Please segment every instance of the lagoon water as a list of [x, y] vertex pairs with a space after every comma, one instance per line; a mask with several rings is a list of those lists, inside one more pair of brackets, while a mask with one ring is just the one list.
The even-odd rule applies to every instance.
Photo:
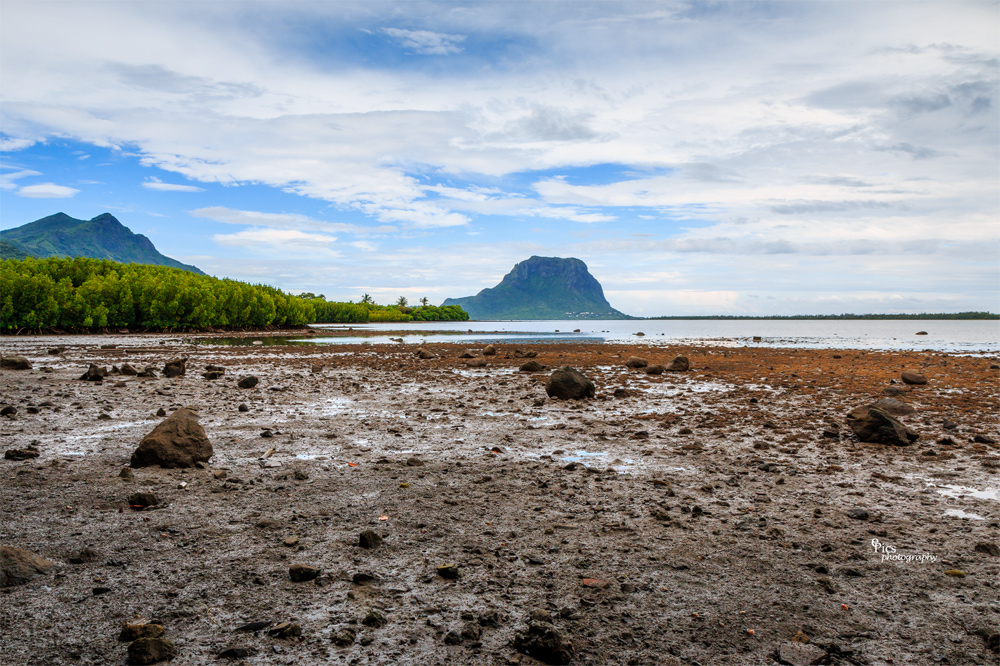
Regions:
[[[1000, 320], [762, 320], [590, 320], [426, 322], [353, 324], [317, 324], [312, 328], [374, 332], [385, 331], [386, 335], [313, 338], [309, 343], [391, 343], [393, 337], [401, 337], [405, 345], [431, 342], [523, 344], [545, 342], [606, 342], [675, 345], [755, 346], [816, 349], [931, 350], [970, 354], [988, 354], [1000, 351]], [[928, 335], [915, 335], [924, 330]]]

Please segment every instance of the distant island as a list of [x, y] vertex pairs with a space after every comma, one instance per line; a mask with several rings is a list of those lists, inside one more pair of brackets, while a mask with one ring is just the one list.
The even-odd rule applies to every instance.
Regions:
[[143, 235], [134, 233], [108, 212], [88, 220], [75, 219], [61, 212], [12, 229], [0, 231], [0, 259], [12, 259], [62, 257], [80, 257], [177, 268], [201, 275], [206, 274], [195, 266], [185, 264], [160, 253], [149, 239]]
[[836, 315], [746, 316], [729, 315], [673, 316], [661, 316], [644, 318], [650, 320], [1000, 320], [1000, 315], [988, 312], [970, 311], [972, 312], [946, 313], [899, 314], [844, 314]]
[[533, 256], [515, 265], [496, 287], [484, 289], [474, 296], [445, 299], [443, 306], [456, 305], [464, 309], [473, 320], [555, 320], [578, 319], [633, 319], [610, 306], [605, 297], [601, 285], [590, 273], [585, 263], [581, 259]]

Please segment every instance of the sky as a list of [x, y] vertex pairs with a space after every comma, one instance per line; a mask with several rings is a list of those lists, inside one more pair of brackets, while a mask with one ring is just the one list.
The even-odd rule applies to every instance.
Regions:
[[467, 296], [494, 285], [517, 263], [533, 255], [575, 257], [585, 261], [613, 306], [631, 315], [762, 315], [1000, 311], [1000, 4], [996, 2], [823, 1], [740, 2], [236, 2], [61, 2], [0, 0], [0, 228], [13, 228], [59, 211], [86, 220], [108, 211], [164, 253], [214, 275], [355, 302], [366, 292], [382, 303]]

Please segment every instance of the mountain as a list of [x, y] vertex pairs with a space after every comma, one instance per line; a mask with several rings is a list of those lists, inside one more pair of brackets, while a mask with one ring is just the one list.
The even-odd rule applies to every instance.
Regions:
[[443, 305], [458, 305], [467, 311], [472, 319], [484, 320], [529, 319], [626, 319], [631, 318], [612, 308], [605, 297], [601, 285], [589, 272], [585, 263], [577, 258], [532, 257], [515, 265], [496, 287], [484, 289], [474, 296], [445, 300]]
[[40, 258], [51, 257], [86, 257], [112, 260], [124, 263], [134, 263], [169, 266], [205, 275], [200, 269], [162, 255], [147, 237], [132, 232], [108, 212], [87, 221], [76, 219], [60, 212], [13, 229], [0, 231], [0, 259], [21, 258], [20, 253]]

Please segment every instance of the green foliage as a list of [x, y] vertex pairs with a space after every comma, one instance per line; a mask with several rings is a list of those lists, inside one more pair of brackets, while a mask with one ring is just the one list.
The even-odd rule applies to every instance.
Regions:
[[663, 316], [646, 318], [653, 320], [996, 320], [1000, 319], [1000, 314], [976, 311], [949, 313], [894, 314], [849, 314], [831, 315], [751, 316], [724, 315], [710, 316]]
[[468, 321], [469, 315], [460, 307], [455, 305], [443, 306], [435, 306], [425, 305], [411, 309], [411, 317], [416, 321]]
[[0, 261], [0, 330], [7, 332], [23, 329], [36, 330], [51, 328], [84, 329], [111, 327], [132, 327], [150, 329], [182, 329], [216, 327], [298, 326], [315, 321], [315, 310], [312, 304], [270, 287], [214, 278], [175, 268], [83, 258], [28, 259]]

